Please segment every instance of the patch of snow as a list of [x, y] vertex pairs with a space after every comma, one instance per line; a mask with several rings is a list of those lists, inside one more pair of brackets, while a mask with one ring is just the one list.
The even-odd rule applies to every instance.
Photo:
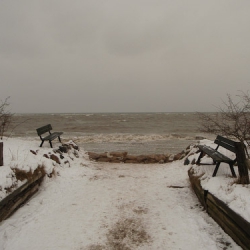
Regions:
[[[200, 205], [190, 186], [187, 172], [190, 166], [184, 166], [183, 160], [165, 164], [135, 164], [95, 163], [90, 161], [82, 148], [79, 152], [79, 158], [67, 155], [68, 164], [57, 164], [43, 157], [43, 154], [53, 149], [47, 147], [39, 148], [39, 141], [27, 141], [19, 139], [8, 139], [4, 144], [4, 167], [0, 167], [1, 185], [5, 186], [11, 184], [6, 182], [7, 176], [11, 176], [11, 166], [17, 165], [23, 169], [33, 169], [39, 164], [45, 164], [49, 172], [51, 167], [56, 168], [57, 175], [51, 178], [46, 177], [37, 194], [26, 204], [8, 219], [0, 223], [0, 249], [9, 250], [41, 250], [48, 249], [96, 250], [103, 249], [107, 250], [124, 249], [130, 250], [181, 249], [189, 250], [198, 249], [241, 249], [206, 213]], [[211, 172], [203, 170], [207, 177], [203, 181], [207, 187], [220, 184], [220, 189], [223, 190], [223, 181], [229, 178], [220, 176], [211, 179]], [[233, 195], [238, 195], [237, 187], [232, 183], [232, 190], [227, 191], [231, 200], [231, 204], [236, 206], [238, 199]], [[17, 155], [18, 160], [13, 158], [13, 153], [9, 154], [10, 150]], [[37, 155], [30, 154], [30, 150], [38, 151]], [[247, 195], [248, 187], [242, 187]]]

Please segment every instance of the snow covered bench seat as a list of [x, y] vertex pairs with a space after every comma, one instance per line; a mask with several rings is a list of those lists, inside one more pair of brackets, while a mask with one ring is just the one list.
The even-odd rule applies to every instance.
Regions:
[[215, 140], [214, 143], [218, 145], [215, 149], [210, 147], [211, 146], [203, 145], [198, 145], [198, 147], [200, 150], [201, 151], [197, 161], [196, 164], [199, 165], [200, 163], [201, 158], [206, 154], [207, 155], [213, 159], [213, 165], [216, 165], [212, 177], [216, 176], [218, 170], [221, 163], [222, 162], [229, 164], [230, 169], [233, 176], [234, 177], [236, 177], [236, 175], [233, 167], [236, 162], [237, 162], [237, 158], [233, 159], [231, 159], [220, 152], [218, 152], [218, 149], [220, 146], [234, 153], [236, 153], [235, 146], [235, 142], [231, 140], [218, 135]]
[[[40, 146], [41, 148], [44, 142], [45, 141], [49, 141], [51, 148], [53, 148], [52, 144], [52, 140], [55, 140], [53, 139], [58, 138], [60, 143], [61, 141], [60, 135], [64, 134], [62, 133], [64, 132], [53, 132], [53, 133], [51, 132], [52, 128], [51, 124], [47, 124], [49, 125], [46, 125], [37, 129], [36, 128], [37, 132], [37, 133], [40, 138], [42, 142], [41, 142]], [[44, 137], [41, 136], [46, 133], [47, 133], [48, 133], [48, 135]]]

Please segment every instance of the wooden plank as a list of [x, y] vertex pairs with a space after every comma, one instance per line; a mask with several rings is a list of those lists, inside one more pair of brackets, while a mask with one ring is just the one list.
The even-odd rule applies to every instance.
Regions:
[[234, 146], [234, 142], [236, 142], [232, 140], [227, 138], [220, 135], [218, 135], [217, 138], [218, 140], [223, 141], [230, 145]]
[[239, 229], [236, 224], [232, 221], [230, 217], [229, 217], [224, 213], [214, 204], [208, 200], [207, 201], [207, 211], [209, 215], [213, 218], [232, 239], [244, 249], [248, 249], [249, 250], [250, 243], [250, 239], [249, 235], [242, 231], [240, 227]]
[[200, 144], [198, 147], [209, 156], [216, 161], [224, 162], [228, 163], [229, 162], [233, 162], [233, 160], [222, 154], [216, 150], [208, 146], [202, 146], [201, 148]]
[[33, 179], [29, 181], [28, 181], [24, 184], [14, 191], [9, 195], [0, 201], [0, 209], [7, 203], [9, 202], [7, 201], [14, 199], [15, 195], [16, 196], [24, 190], [34, 182], [39, 181], [37, 180], [42, 181], [42, 180], [44, 176], [42, 173], [38, 173], [37, 176], [33, 177]]
[[203, 196], [204, 192], [203, 192], [199, 189], [197, 185], [196, 185], [192, 187], [194, 188], [193, 189], [196, 195], [200, 202], [203, 206], [203, 207], [207, 207], [205, 205], [204, 194]]
[[235, 149], [234, 144], [235, 142], [227, 138], [223, 137], [219, 135], [218, 135], [215, 140], [214, 143], [216, 143], [216, 144], [225, 148], [235, 153]]
[[0, 217], [0, 221], [4, 220], [11, 216], [18, 208], [28, 200], [31, 196], [37, 192], [39, 188], [39, 184], [37, 184], [34, 186], [26, 192], [21, 196], [17, 197], [19, 198], [14, 201], [10, 201], [5, 207], [1, 209]]
[[210, 202], [217, 206], [221, 211], [229, 217], [230, 217], [232, 221], [236, 224], [244, 231], [248, 234], [250, 238], [250, 223], [243, 218], [238, 214], [227, 206], [226, 204], [210, 193], [208, 193], [207, 198], [207, 202]]
[[189, 170], [188, 173], [192, 187], [197, 197], [203, 206], [206, 207], [205, 199], [204, 194], [204, 190], [203, 190], [201, 185], [200, 182], [199, 176], [196, 176], [192, 175], [191, 170]]
[[3, 166], [3, 142], [0, 142], [0, 166]]
[[241, 142], [237, 142], [235, 143], [236, 153], [237, 161], [238, 165], [239, 179], [239, 183], [242, 184], [249, 184], [249, 180], [248, 167], [246, 161], [247, 161], [245, 151], [245, 145]]
[[50, 131], [51, 129], [52, 131], [52, 127], [51, 124], [47, 124], [49, 125], [46, 125], [35, 130], [37, 130], [37, 133], [39, 136], [45, 133]]
[[206, 209], [208, 213], [224, 230], [231, 238], [245, 250], [250, 250], [250, 223], [243, 218], [238, 214], [227, 206], [226, 204], [210, 193], [202, 189], [200, 182], [200, 176], [194, 176], [191, 168], [188, 172], [189, 178], [193, 189], [198, 198], [202, 204]]
[[223, 147], [232, 152], [235, 153], [235, 147], [222, 141], [216, 141], [215, 139], [214, 143], [218, 144], [219, 146]]
[[43, 140], [53, 140], [60, 136], [60, 135], [64, 133], [62, 132], [55, 132], [43, 138]]
[[5, 219], [6, 219], [11, 215], [24, 203], [38, 190], [41, 182], [42, 182], [44, 175], [40, 175], [39, 179], [37, 175], [32, 181], [26, 183], [15, 192], [15, 191], [10, 195], [0, 202], [0, 222]]

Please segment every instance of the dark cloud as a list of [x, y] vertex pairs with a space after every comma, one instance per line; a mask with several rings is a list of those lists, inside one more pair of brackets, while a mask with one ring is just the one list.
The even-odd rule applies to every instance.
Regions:
[[[104, 1], [94, 0], [90, 1], [46, 0], [40, 1], [27, 0], [17, 1], [5, 0], [0, 2], [0, 77], [1, 87], [0, 100], [10, 95], [12, 106], [15, 112], [66, 112], [137, 111], [192, 111], [213, 109], [213, 104], [218, 102], [229, 93], [235, 95], [236, 91], [249, 89], [250, 37], [249, 29], [250, 17], [250, 2], [246, 0], [238, 2], [232, 0], [208, 1], [193, 0], [189, 1], [147, 0], [122, 1], [108, 0]], [[60, 95], [52, 94], [59, 91]]]

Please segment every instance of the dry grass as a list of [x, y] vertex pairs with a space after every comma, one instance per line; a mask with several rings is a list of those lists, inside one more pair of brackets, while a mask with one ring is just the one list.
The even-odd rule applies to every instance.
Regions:
[[147, 214], [148, 213], [148, 209], [146, 208], [140, 207], [140, 206], [137, 208], [133, 209], [133, 212], [137, 214]]
[[12, 169], [15, 174], [17, 180], [23, 181], [24, 180], [28, 180], [32, 179], [32, 175], [33, 176], [31, 171], [28, 171], [28, 172], [24, 170], [22, 170], [18, 168], [14, 168]]
[[[90, 245], [89, 248], [88, 246], [86, 250], [105, 250], [106, 248], [106, 247], [102, 245], [98, 245], [94, 244], [96, 245]], [[83, 248], [80, 249], [83, 250]]]
[[107, 245], [90, 245], [89, 248], [88, 246], [86, 250], [132, 250], [132, 249], [128, 247], [124, 244], [120, 243], [118, 243], [112, 246], [105, 244]]
[[[17, 167], [12, 169], [15, 175], [17, 180], [23, 181], [26, 180], [30, 181], [39, 175], [42, 174], [43, 176], [46, 175], [45, 166], [43, 165], [39, 165], [35, 170], [33, 173], [31, 170], [27, 171], [17, 168]], [[53, 170], [51, 174], [48, 175], [48, 177], [51, 177], [55, 175], [55, 171]]]
[[109, 179], [110, 177], [109, 176], [101, 175], [94, 175], [88, 179], [91, 181], [93, 181], [100, 180]]
[[135, 249], [135, 246], [137, 246], [141, 245], [150, 241], [150, 237], [144, 228], [141, 219], [129, 218], [124, 218], [126, 219], [121, 219], [116, 223], [114, 225], [108, 232], [106, 235], [107, 239], [107, 241], [105, 245], [96, 244], [88, 246], [87, 250], [131, 250]]
[[140, 245], [149, 241], [150, 237], [145, 230], [142, 223], [140, 219], [129, 218], [123, 219], [122, 219], [117, 222], [113, 227], [113, 228], [109, 230], [108, 235], [107, 233], [108, 244], [112, 250], [115, 249], [122, 249], [126, 250], [131, 249], [126, 246], [127, 245], [136, 245], [136, 246]]

